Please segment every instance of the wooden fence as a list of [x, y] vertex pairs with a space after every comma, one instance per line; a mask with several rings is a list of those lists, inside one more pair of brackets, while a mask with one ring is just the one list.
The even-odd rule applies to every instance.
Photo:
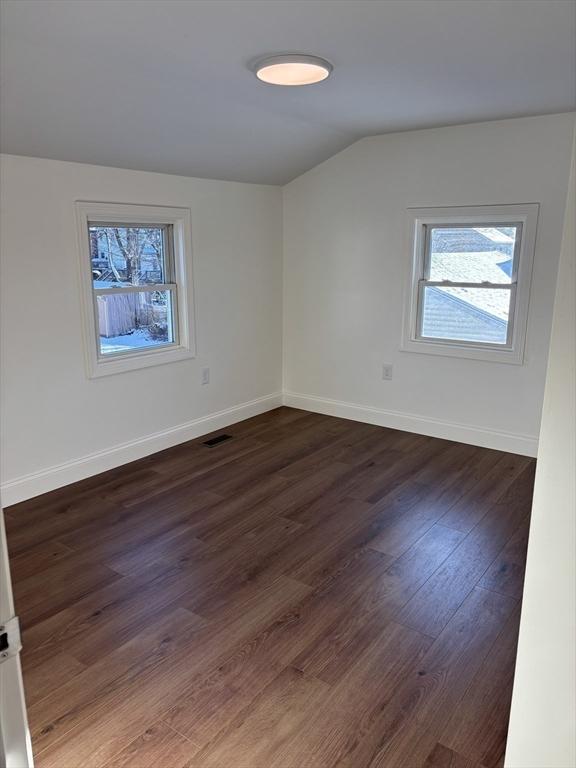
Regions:
[[151, 302], [152, 293], [126, 293], [122, 294], [97, 295], [97, 299], [99, 326], [100, 335], [107, 338], [120, 336], [129, 333], [139, 327], [145, 327], [154, 321], [154, 308]]

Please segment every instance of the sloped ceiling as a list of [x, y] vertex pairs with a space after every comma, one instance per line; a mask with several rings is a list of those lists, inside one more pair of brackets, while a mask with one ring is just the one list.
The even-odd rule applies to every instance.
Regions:
[[[112, 0], [7, 0], [3, 4], [2, 41], [2, 152], [202, 177], [279, 184], [287, 182], [363, 136], [394, 131], [575, 109], [575, 2], [569, 0]], [[334, 63], [333, 77], [318, 85], [294, 89], [263, 85], [249, 70], [255, 57], [279, 52], [303, 52], [321, 55]]]

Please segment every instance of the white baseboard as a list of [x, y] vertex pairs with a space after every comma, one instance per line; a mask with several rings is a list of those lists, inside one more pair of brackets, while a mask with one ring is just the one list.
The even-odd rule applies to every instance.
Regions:
[[7, 481], [0, 488], [3, 507], [5, 507], [100, 473], [195, 438], [273, 409], [282, 405], [282, 393], [275, 393], [202, 417], [166, 430], [156, 433], [52, 467]]
[[284, 391], [283, 402], [287, 406], [391, 428], [513, 453], [530, 456], [537, 456], [538, 438], [528, 435], [511, 433], [439, 420], [406, 413], [393, 411], [297, 393]]
[[284, 404], [291, 407], [416, 433], [529, 456], [537, 456], [538, 437], [492, 430], [351, 403], [286, 391], [265, 396], [191, 421], [184, 424], [97, 452], [90, 455], [7, 481], [0, 487], [2, 503], [5, 507], [100, 473], [260, 414]]

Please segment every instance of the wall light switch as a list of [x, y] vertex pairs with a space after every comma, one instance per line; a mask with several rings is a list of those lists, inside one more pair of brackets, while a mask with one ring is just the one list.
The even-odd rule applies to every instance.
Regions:
[[382, 376], [383, 380], [391, 380], [393, 377], [393, 366], [390, 364], [384, 364], [382, 370]]
[[201, 378], [201, 385], [205, 385], [209, 384], [210, 378], [210, 368], [206, 367], [202, 369]]

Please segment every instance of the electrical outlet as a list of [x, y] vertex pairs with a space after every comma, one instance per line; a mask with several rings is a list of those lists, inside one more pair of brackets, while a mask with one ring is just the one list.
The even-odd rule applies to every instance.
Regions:
[[205, 385], [209, 384], [210, 378], [210, 368], [206, 367], [202, 369], [201, 378], [201, 385]]
[[390, 364], [383, 364], [382, 371], [382, 376], [383, 380], [391, 380], [393, 377], [393, 366]]

